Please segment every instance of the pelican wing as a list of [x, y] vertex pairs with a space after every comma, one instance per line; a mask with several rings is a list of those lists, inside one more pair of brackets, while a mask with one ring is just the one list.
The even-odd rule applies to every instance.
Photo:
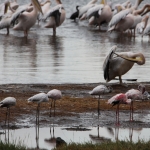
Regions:
[[112, 58], [115, 51], [117, 47], [118, 46], [113, 46], [109, 52], [109, 53], [106, 58], [103, 65], [104, 77], [105, 80], [109, 80], [109, 67], [110, 59]]
[[52, 16], [55, 16], [56, 18], [60, 17], [61, 13], [61, 9], [63, 8], [62, 4], [58, 5], [57, 5], [49, 10], [47, 13], [48, 14], [45, 14], [42, 20], [44, 21], [48, 20], [46, 19]]
[[16, 20], [17, 20], [20, 15], [27, 10], [27, 7], [21, 7], [20, 9], [16, 9], [18, 10], [12, 15], [11, 20], [11, 24], [13, 24], [14, 25]]
[[127, 9], [123, 10], [115, 15], [114, 15], [109, 24], [109, 27], [111, 27], [117, 24], [117, 22], [118, 24], [120, 20], [125, 18], [131, 11], [130, 9]]
[[93, 16], [97, 16], [99, 14], [100, 15], [102, 11], [102, 10], [104, 7], [104, 5], [100, 4], [101, 5], [97, 5], [94, 7], [90, 8], [87, 12], [87, 18], [91, 18]]
[[87, 5], [93, 4], [97, 2], [97, 0], [91, 0]]
[[95, 6], [94, 4], [89, 4], [91, 5], [86, 5], [80, 8], [79, 9], [79, 18], [81, 18], [83, 14], [84, 14], [91, 8]]

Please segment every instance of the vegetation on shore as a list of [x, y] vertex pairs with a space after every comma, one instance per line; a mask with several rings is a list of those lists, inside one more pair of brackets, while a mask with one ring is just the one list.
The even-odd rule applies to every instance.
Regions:
[[0, 150], [26, 150], [26, 147], [21, 144], [18, 145], [14, 144], [2, 143], [4, 142], [0, 141]]
[[85, 143], [84, 144], [70, 143], [71, 144], [60, 146], [62, 147], [55, 148], [52, 150], [149, 150], [150, 146], [150, 141], [146, 142], [140, 140], [136, 143], [134, 143], [129, 141], [125, 142], [126, 141], [111, 142], [107, 142], [99, 144]]

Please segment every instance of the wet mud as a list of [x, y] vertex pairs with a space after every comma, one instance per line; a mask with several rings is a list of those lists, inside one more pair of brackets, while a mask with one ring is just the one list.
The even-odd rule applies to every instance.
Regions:
[[[127, 87], [114, 83], [110, 84], [113, 89], [112, 93], [103, 96], [100, 102], [100, 115], [99, 120], [97, 115], [98, 97], [96, 96], [91, 96], [88, 92], [101, 83], [85, 84], [56, 84], [58, 85], [52, 84], [16, 84], [0, 85], [0, 100], [2, 100], [6, 97], [11, 96], [17, 98], [17, 103], [15, 107], [11, 107], [10, 123], [9, 125], [11, 129], [23, 128], [26, 127], [26, 128], [35, 126], [36, 118], [36, 113], [37, 103], [28, 103], [27, 100], [30, 97], [40, 92], [44, 92], [46, 93], [50, 90], [54, 89], [58, 89], [62, 91], [63, 96], [61, 100], [56, 100], [56, 109], [55, 116], [49, 117], [50, 101], [47, 103], [41, 103], [40, 110], [40, 127], [46, 127], [51, 124], [55, 124], [55, 126], [76, 127], [84, 127], [95, 126], [99, 125], [100, 126], [110, 127], [115, 127], [115, 115], [116, 106], [112, 107], [113, 106], [107, 104], [107, 100], [111, 97], [118, 93], [124, 93], [128, 90], [132, 88], [136, 89], [140, 83], [128, 83]], [[129, 119], [129, 113], [130, 105], [120, 105], [120, 127], [131, 127], [150, 128], [150, 100], [145, 100], [143, 101], [134, 101], [134, 121], [130, 122]], [[6, 108], [0, 108], [0, 126], [5, 129], [5, 124]], [[142, 83], [145, 85], [148, 92], [150, 91], [150, 82], [145, 82], [147, 83]]]

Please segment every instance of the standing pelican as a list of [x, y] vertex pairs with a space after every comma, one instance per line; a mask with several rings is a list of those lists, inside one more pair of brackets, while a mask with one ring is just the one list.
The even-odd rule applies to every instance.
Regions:
[[[140, 23], [137, 24], [136, 29], [139, 34], [143, 34], [144, 30], [146, 27], [148, 22], [149, 16], [150, 15], [145, 15]], [[143, 37], [143, 36], [142, 35], [142, 37]]]
[[[104, 79], [108, 82], [112, 80], [113, 78], [114, 80], [116, 76], [119, 76], [120, 84], [122, 84], [122, 80], [121, 76], [128, 72], [132, 67], [133, 67], [134, 63], [138, 63], [136, 64], [141, 65], [145, 64], [145, 58], [143, 54], [141, 53], [126, 52], [122, 52], [118, 54], [116, 53], [115, 52], [117, 48], [117, 46], [113, 46], [110, 51], [105, 60], [103, 66], [104, 75]], [[114, 57], [114, 54], [118, 55], [116, 56], [118, 57]]]
[[62, 98], [62, 94], [60, 90], [55, 89], [51, 90], [47, 93], [49, 99], [50, 97], [52, 99], [51, 103], [50, 112], [50, 118], [51, 116], [52, 103], [54, 102], [54, 117], [55, 115], [55, 101], [61, 99]]
[[127, 98], [131, 99], [130, 112], [130, 121], [133, 121], [133, 101], [136, 100], [142, 100], [144, 97], [144, 95], [143, 95], [145, 91], [145, 86], [141, 84], [138, 86], [138, 90], [134, 89], [129, 90], [124, 94], [128, 97]]
[[16, 22], [14, 21], [18, 19], [18, 23], [15, 25], [13, 29], [15, 30], [19, 30], [24, 31], [24, 36], [27, 37], [28, 35], [28, 33], [30, 29], [36, 22], [38, 14], [38, 12], [39, 10], [42, 14], [42, 10], [40, 5], [38, 1], [39, 0], [31, 0], [33, 6], [33, 10], [31, 12], [23, 11], [16, 11], [12, 17], [11, 23], [12, 22]]
[[[0, 29], [2, 29], [6, 28], [7, 30], [7, 35], [9, 35], [9, 29], [11, 24], [11, 20], [12, 14], [16, 11], [12, 9], [10, 5], [10, 2], [8, 1], [6, 1], [5, 4], [4, 14], [1, 19], [0, 24]], [[10, 10], [11, 11], [8, 11], [8, 7]]]
[[116, 112], [116, 125], [119, 125], [119, 105], [122, 104], [131, 104], [131, 99], [128, 99], [126, 95], [122, 93], [118, 94], [117, 94], [108, 100], [108, 104], [112, 104], [112, 106], [117, 105]]
[[53, 28], [53, 35], [56, 35], [56, 28], [60, 26], [64, 21], [66, 16], [66, 12], [61, 1], [60, 0], [56, 0], [57, 4], [57, 5], [52, 8], [48, 11], [46, 15], [44, 15], [43, 21], [45, 21], [49, 18], [48, 22], [46, 23], [45, 28]]
[[10, 108], [11, 106], [15, 106], [16, 104], [16, 99], [13, 97], [8, 97], [6, 98], [0, 102], [0, 107], [6, 107], [7, 109], [5, 122], [6, 125], [6, 120], [7, 122], [7, 119], [9, 124], [10, 114]]
[[100, 85], [96, 87], [91, 91], [88, 93], [91, 95], [98, 95], [99, 96], [98, 103], [98, 117], [99, 119], [100, 109], [100, 101], [101, 95], [104, 95], [109, 93], [113, 90], [109, 87], [104, 86], [106, 85]]
[[[37, 107], [36, 118], [36, 124], [39, 124], [39, 113], [40, 109], [39, 109], [41, 101], [42, 102], [48, 102], [49, 98], [48, 100], [48, 95], [44, 93], [40, 93], [38, 94], [37, 94], [33, 96], [28, 99], [28, 102], [34, 102], [38, 103]], [[38, 118], [38, 119], [37, 120], [37, 118]]]

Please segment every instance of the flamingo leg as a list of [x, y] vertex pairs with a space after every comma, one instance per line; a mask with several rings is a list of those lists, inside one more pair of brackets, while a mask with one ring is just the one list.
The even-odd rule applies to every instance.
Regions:
[[10, 108], [8, 108], [8, 126], [9, 126], [10, 114]]
[[7, 29], [7, 35], [9, 35], [9, 26]]
[[54, 118], [55, 116], [55, 99], [54, 101]]
[[8, 106], [7, 108], [6, 115], [5, 124], [5, 126], [8, 118]]
[[51, 112], [53, 100], [52, 98], [50, 109], [50, 118], [51, 116]]
[[132, 122], [133, 120], [133, 100], [132, 102]]
[[100, 111], [100, 96], [99, 94], [98, 105], [98, 117], [99, 119]]
[[38, 105], [38, 126], [39, 124], [39, 118], [40, 106], [40, 102]]
[[116, 125], [119, 125], [119, 104], [117, 105], [116, 114]]
[[120, 75], [119, 78], [120, 84], [122, 84], [122, 80]]

